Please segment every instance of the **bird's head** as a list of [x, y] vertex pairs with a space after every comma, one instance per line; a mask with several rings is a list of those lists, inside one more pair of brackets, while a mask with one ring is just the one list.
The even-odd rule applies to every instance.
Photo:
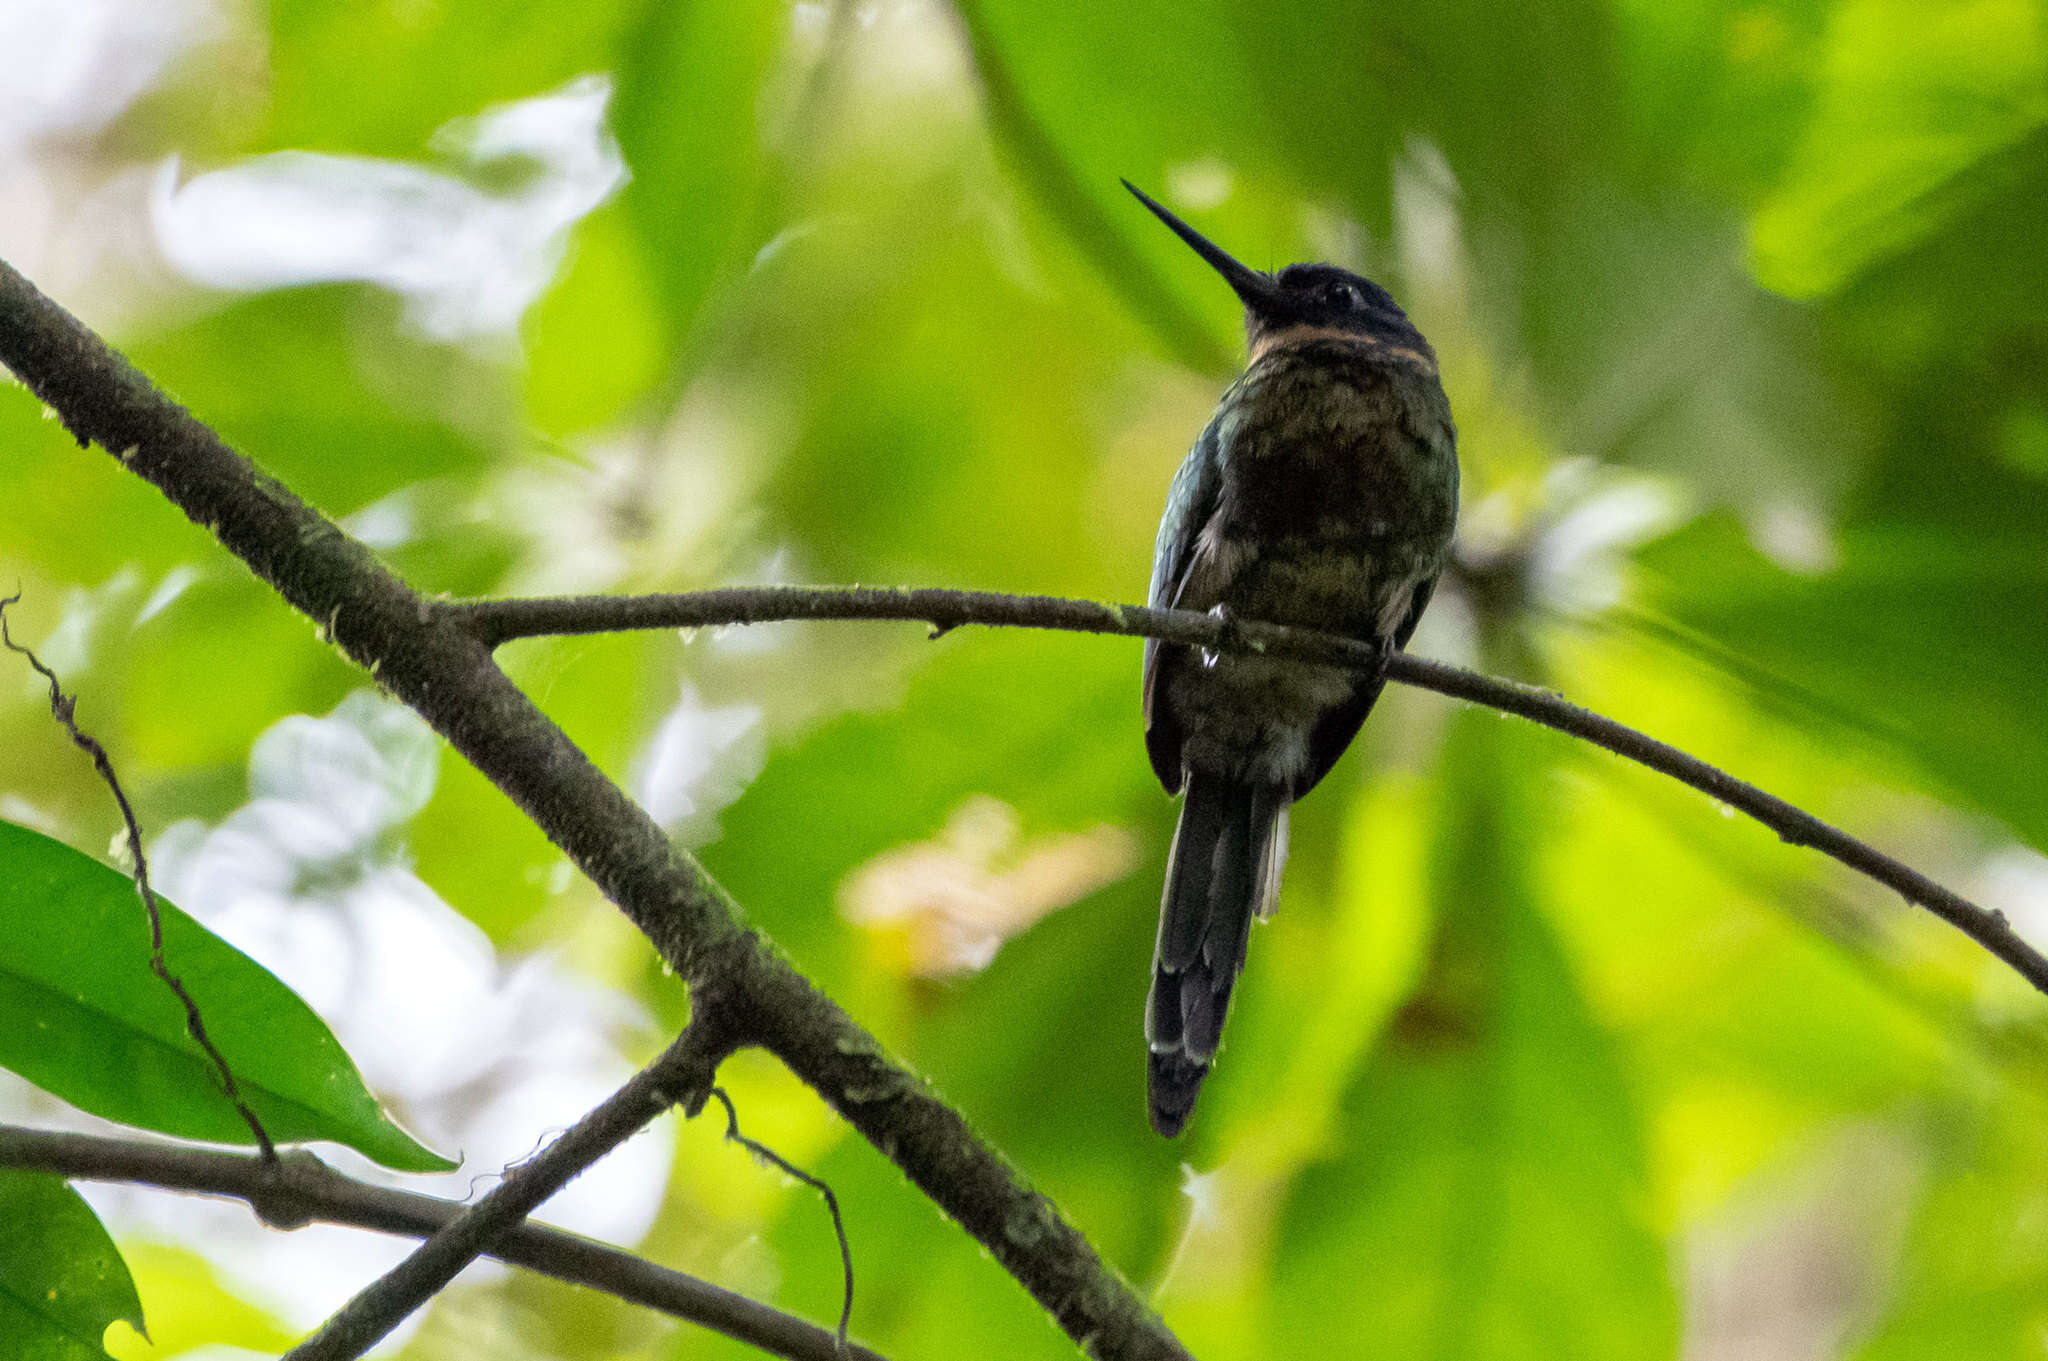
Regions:
[[1274, 348], [1319, 338], [1338, 337], [1373, 342], [1410, 355], [1434, 370], [1435, 360], [1431, 347], [1384, 288], [1356, 273], [1325, 263], [1297, 263], [1273, 273], [1255, 270], [1241, 263], [1126, 180], [1124, 186], [1228, 281], [1244, 305], [1247, 336], [1254, 360]]

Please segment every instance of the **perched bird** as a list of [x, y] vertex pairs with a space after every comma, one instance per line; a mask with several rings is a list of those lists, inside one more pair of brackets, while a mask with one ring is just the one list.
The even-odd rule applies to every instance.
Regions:
[[[1125, 186], [1224, 277], [1244, 304], [1250, 359], [1172, 480], [1156, 543], [1149, 604], [1304, 627], [1369, 641], [1388, 655], [1407, 643], [1445, 565], [1454, 532], [1459, 479], [1453, 422], [1432, 348], [1383, 288], [1340, 267], [1303, 262], [1271, 274], [1247, 268], [1126, 181]], [[1148, 754], [1165, 789], [1186, 795], [1167, 868], [1146, 1025], [1150, 1120], [1162, 1136], [1184, 1128], [1215, 1055], [1232, 989], [1244, 962], [1251, 918], [1273, 910], [1286, 851], [1288, 807], [1321, 780], [1347, 746], [1383, 688], [1383, 676], [1236, 653], [1216, 654], [1150, 640], [1145, 647], [1144, 708]]]

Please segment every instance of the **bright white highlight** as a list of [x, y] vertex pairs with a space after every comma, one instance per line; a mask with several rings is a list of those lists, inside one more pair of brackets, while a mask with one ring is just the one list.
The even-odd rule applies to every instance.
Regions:
[[469, 173], [519, 171], [511, 188], [487, 191], [463, 177], [407, 162], [283, 151], [179, 183], [176, 161], [163, 167], [152, 208], [159, 246], [176, 269], [198, 282], [228, 290], [257, 291], [318, 282], [358, 281], [378, 284], [404, 296], [410, 321], [429, 338], [450, 341], [509, 334], [556, 275], [571, 228], [625, 182], [624, 163], [604, 124], [611, 84], [593, 75], [547, 95], [504, 106], [444, 128], [433, 144]]

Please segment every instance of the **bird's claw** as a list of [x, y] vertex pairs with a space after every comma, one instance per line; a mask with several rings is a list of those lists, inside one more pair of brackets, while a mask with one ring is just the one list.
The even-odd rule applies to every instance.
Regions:
[[1238, 651], [1243, 645], [1236, 614], [1220, 601], [1206, 612], [1219, 626], [1215, 644], [1201, 648], [1202, 665], [1206, 668], [1213, 667], [1222, 653]]

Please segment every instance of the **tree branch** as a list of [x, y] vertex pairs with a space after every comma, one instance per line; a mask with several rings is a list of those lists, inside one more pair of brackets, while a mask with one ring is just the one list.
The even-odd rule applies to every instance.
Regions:
[[715, 1070], [731, 1048], [710, 1015], [692, 1021], [664, 1053], [535, 1156], [512, 1169], [490, 1192], [440, 1227], [407, 1258], [357, 1294], [286, 1356], [283, 1361], [354, 1361], [451, 1281], [461, 1270], [562, 1187], [675, 1103], [694, 1116], [708, 1096]]
[[[424, 1239], [465, 1212], [461, 1203], [356, 1181], [302, 1150], [286, 1152], [278, 1161], [154, 1140], [128, 1139], [0, 1125], [0, 1168], [42, 1171], [69, 1179], [135, 1184], [243, 1200], [267, 1226], [287, 1230], [318, 1222]], [[686, 1320], [791, 1361], [840, 1361], [835, 1334], [798, 1317], [596, 1241], [542, 1224], [524, 1223], [500, 1236], [487, 1253], [499, 1260]], [[844, 1355], [860, 1361], [885, 1361], [876, 1352], [850, 1342]]]
[[[1367, 671], [1381, 664], [1376, 650], [1357, 641], [1302, 629], [1188, 612], [1047, 597], [935, 589], [771, 586], [664, 595], [487, 600], [447, 606], [489, 646], [536, 635], [583, 634], [654, 628], [691, 628], [790, 620], [896, 620], [928, 623], [938, 633], [968, 625], [1009, 626], [1155, 638], [1214, 651], [1251, 652]], [[1884, 885], [1957, 928], [2048, 994], [2048, 960], [2014, 931], [2002, 913], [1983, 907], [1802, 809], [1677, 748], [1539, 688], [1397, 652], [1384, 663], [1387, 679], [1504, 711], [1576, 737], [1687, 784], [1771, 828], [1788, 844], [1810, 847]]]
[[454, 612], [426, 600], [382, 566], [367, 549], [219, 439], [12, 268], [0, 262], [0, 360], [56, 413], [79, 442], [98, 442], [210, 532], [394, 696], [407, 704], [521, 808], [636, 925], [691, 988], [698, 1016], [706, 1014], [698, 994], [714, 990], [736, 1044], [757, 1043], [774, 1054], [991, 1252], [1073, 1339], [1101, 1358], [1186, 1358], [1183, 1346], [1077, 1230], [959, 1115], [756, 933], [744, 927], [725, 893], [494, 665], [489, 650]]

